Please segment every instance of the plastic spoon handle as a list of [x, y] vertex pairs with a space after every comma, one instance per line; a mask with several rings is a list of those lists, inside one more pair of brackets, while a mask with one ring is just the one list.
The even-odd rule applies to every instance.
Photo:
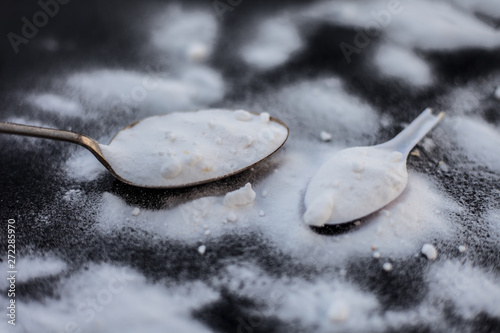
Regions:
[[84, 135], [69, 131], [26, 125], [4, 122], [0, 122], [0, 133], [19, 135], [26, 136], [43, 138], [69, 142], [78, 144], [88, 149], [106, 168], [110, 168], [109, 164], [102, 155], [98, 142]]
[[378, 145], [378, 147], [392, 149], [401, 152], [404, 156], [408, 155], [415, 145], [441, 120], [444, 115], [444, 111], [435, 116], [431, 109], [427, 108], [413, 121], [402, 131], [392, 139], [382, 144]]

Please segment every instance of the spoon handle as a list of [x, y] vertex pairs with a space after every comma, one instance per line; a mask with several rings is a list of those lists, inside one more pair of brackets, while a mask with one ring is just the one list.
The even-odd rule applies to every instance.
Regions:
[[26, 125], [4, 122], [0, 122], [0, 133], [19, 135], [43, 138], [69, 142], [78, 144], [86, 148], [103, 164], [107, 167], [110, 166], [103, 156], [99, 147], [99, 143], [91, 138], [81, 134], [69, 131], [49, 128]]
[[389, 148], [401, 152], [405, 157], [413, 148], [426, 134], [430, 132], [435, 125], [443, 118], [444, 112], [439, 113], [438, 115], [434, 115], [431, 109], [427, 108], [413, 121], [402, 131], [392, 139], [378, 146], [385, 148]]

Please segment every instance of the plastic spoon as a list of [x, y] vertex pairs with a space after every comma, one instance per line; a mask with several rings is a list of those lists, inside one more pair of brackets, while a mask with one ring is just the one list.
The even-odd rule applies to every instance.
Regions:
[[[0, 133], [12, 134], [59, 140], [78, 144], [86, 148], [118, 179], [123, 182], [134, 186], [152, 188], [180, 188], [210, 182], [233, 175], [251, 167], [276, 152], [288, 138], [289, 129], [283, 122], [266, 114], [264, 117], [246, 111], [216, 110], [203, 110], [205, 111], [172, 113], [167, 115], [151, 117], [138, 121], [126, 127], [117, 133], [109, 145], [100, 144], [95, 140], [82, 134], [69, 131], [10, 123], [0, 121]], [[245, 155], [235, 146], [231, 157], [236, 160], [240, 159], [239, 163], [232, 163], [217, 156], [207, 156], [224, 167], [218, 169], [218, 173], [203, 169], [198, 172], [194, 169], [197, 162], [198, 157], [191, 157], [190, 165], [185, 168], [185, 173], [182, 178], [165, 179], [158, 175], [160, 182], [142, 181], [153, 173], [160, 174], [160, 170], [152, 169], [150, 165], [155, 165], [156, 160], [146, 158], [153, 158], [165, 160], [171, 159], [170, 153], [163, 154], [161, 150], [168, 145], [168, 150], [172, 151], [181, 139], [173, 140], [167, 140], [161, 126], [165, 123], [177, 124], [176, 133], [188, 132], [181, 141], [185, 145], [190, 144], [189, 139], [194, 138], [200, 139], [202, 145], [207, 137], [206, 133], [199, 133], [199, 126], [206, 126], [206, 132], [211, 131], [207, 128], [215, 125], [202, 122], [208, 118], [219, 114], [226, 120], [225, 134], [232, 134], [225, 145], [219, 143], [219, 151], [224, 157], [224, 153], [220, 151], [231, 146], [233, 137], [238, 139], [238, 129], [243, 132], [251, 126], [253, 131], [256, 135], [253, 145], [260, 144], [264, 149], [254, 151]], [[152, 139], [159, 138], [165, 140], [145, 145], [137, 144], [141, 138], [134, 138], [138, 128], [142, 128], [142, 133]], [[244, 121], [232, 120], [228, 122], [226, 118], [233, 119], [230, 115], [245, 115]], [[124, 143], [118, 142], [124, 138], [134, 139]], [[183, 122], [178, 120], [186, 116], [191, 118]], [[188, 156], [189, 152], [184, 151], [181, 157]], [[217, 148], [216, 143], [210, 143], [212, 148]], [[255, 133], [255, 128], [261, 129], [260, 133]], [[116, 155], [123, 155], [122, 159], [117, 159]], [[203, 119], [199, 123], [195, 126], [197, 119]], [[200, 145], [200, 142], [193, 142], [192, 145]], [[136, 171], [144, 175], [135, 175]], [[235, 130], [231, 125], [238, 126]], [[189, 128], [192, 123], [195, 128]], [[160, 149], [153, 151], [153, 147]], [[135, 157], [140, 154], [140, 158]]]
[[318, 226], [347, 223], [355, 221], [372, 213], [382, 208], [398, 197], [406, 187], [408, 179], [406, 164], [407, 156], [413, 148], [444, 116], [443, 112], [433, 116], [431, 109], [426, 109], [417, 118], [395, 137], [386, 143], [368, 147], [355, 147], [342, 150], [335, 154], [323, 164], [311, 180], [305, 195], [305, 201], [306, 211], [304, 215], [304, 220], [306, 224]]

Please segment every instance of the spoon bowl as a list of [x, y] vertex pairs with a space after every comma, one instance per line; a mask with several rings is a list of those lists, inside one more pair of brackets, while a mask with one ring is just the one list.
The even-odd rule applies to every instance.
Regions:
[[260, 162], [274, 153], [286, 142], [290, 130], [281, 120], [271, 117], [266, 113], [258, 114], [240, 110], [221, 110], [215, 109], [190, 112], [180, 112], [146, 118], [128, 125], [117, 133], [108, 145], [100, 144], [95, 140], [85, 135], [69, 131], [25, 125], [4, 122], [0, 122], [0, 133], [12, 134], [59, 140], [78, 144], [89, 150], [111, 174], [123, 183], [140, 187], [162, 189], [182, 188], [214, 181], [230, 176], [245, 170]]
[[355, 147], [342, 150], [335, 154], [323, 164], [310, 181], [305, 197], [306, 211], [304, 215], [304, 223], [315, 226], [332, 225], [352, 222], [371, 214], [387, 205], [399, 196], [407, 186], [408, 176], [406, 165], [407, 157], [412, 149], [443, 117], [444, 113], [433, 115], [431, 109], [427, 109], [394, 138], [385, 143], [368, 147]]

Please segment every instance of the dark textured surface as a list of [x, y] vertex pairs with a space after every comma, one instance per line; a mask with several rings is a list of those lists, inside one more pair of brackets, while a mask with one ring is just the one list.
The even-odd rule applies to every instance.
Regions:
[[[214, 284], [210, 277], [219, 276], [229, 265], [240, 262], [251, 264], [272, 278], [299, 278], [312, 281], [319, 272], [324, 280], [339, 279], [338, 267], [322, 268], [295, 260], [258, 233], [224, 235], [205, 242], [208, 251], [201, 257], [196, 250], [199, 244], [188, 244], [173, 238], [164, 239], [147, 231], [126, 226], [111, 234], [95, 232], [96, 210], [88, 208], [105, 192], [112, 193], [131, 206], [154, 210], [174, 208], [198, 198], [222, 195], [249, 182], [257, 184], [271, 174], [278, 163], [274, 160], [265, 162], [254, 169], [213, 184], [174, 191], [154, 191], [135, 188], [119, 183], [106, 173], [91, 181], [75, 181], [67, 178], [62, 170], [67, 159], [77, 149], [65, 143], [47, 142], [25, 145], [23, 140], [0, 134], [0, 214], [2, 225], [0, 244], [0, 262], [6, 261], [6, 220], [16, 218], [16, 247], [19, 257], [55, 256], [66, 264], [66, 268], [58, 274], [32, 278], [17, 284], [19, 302], [53, 304], [61, 297], [60, 288], [64, 281], [95, 265], [104, 263], [134, 269], [145, 277], [147, 283], [161, 285], [198, 281]], [[363, 99], [380, 113], [392, 117], [393, 122], [367, 141], [371, 143], [386, 141], [397, 133], [427, 106], [439, 109], [450, 107], [449, 94], [456, 88], [470, 83], [494, 91], [493, 78], [500, 71], [500, 50], [469, 49], [453, 51], [421, 51], [423, 57], [432, 65], [435, 81], [430, 87], [415, 89], [408, 82], [379, 75], [369, 60], [377, 39], [347, 66], [337, 45], [356, 36], [352, 28], [321, 21], [304, 25], [301, 30], [305, 45], [304, 49], [283, 65], [268, 71], [256, 72], [235, 55], [234, 48], [240, 43], [236, 38], [252, 27], [241, 23], [245, 19], [252, 20], [301, 3], [292, 1], [268, 2], [245, 1], [221, 23], [219, 41], [209, 64], [223, 74], [227, 89], [224, 99], [207, 106], [228, 106], [240, 104], [304, 79], [333, 75], [340, 78], [348, 92]], [[25, 102], [23, 94], [57, 90], [61, 83], [50, 79], [77, 69], [112, 68], [142, 69], [155, 61], [139, 51], [146, 44], [144, 30], [130, 28], [132, 23], [139, 25], [167, 2], [157, 1], [73, 1], [61, 8], [61, 12], [27, 45], [21, 45], [19, 54], [14, 54], [5, 36], [8, 31], [18, 31], [21, 17], [38, 10], [37, 4], [22, 4], [11, 0], [3, 2], [0, 14], [2, 42], [0, 58], [0, 120], [17, 116], [100, 137], [108, 128], [121, 128], [131, 119], [105, 117], [86, 120], [40, 112]], [[419, 145], [421, 157], [409, 157], [409, 169], [426, 174], [462, 208], [452, 219], [462, 232], [456, 238], [469, 246], [465, 256], [456, 251], [457, 242], [450, 243], [437, 237], [432, 241], [447, 260], [458, 260], [484, 270], [496, 277], [497, 289], [500, 270], [500, 243], [483, 218], [492, 209], [500, 209], [500, 174], [471, 160], [459, 151], [455, 142], [428, 152]], [[381, 257], [392, 261], [394, 272], [386, 272], [371, 258], [351, 258], [346, 267], [347, 280], [364, 292], [374, 295], [380, 304], [378, 312], [407, 310], [417, 307], [431, 294], [426, 277], [432, 263], [422, 256], [410, 256], [403, 259]], [[192, 319], [217, 332], [282, 332], [328, 330], [325, 326], [289, 321], [276, 315], [255, 315], [267, 307], [258, 299], [240, 295], [216, 283], [213, 288], [220, 293], [219, 299], [192, 310]], [[375, 328], [387, 332], [437, 332], [441, 331], [492, 332], [500, 330], [500, 319], [482, 311], [472, 318], [464, 318], [454, 310], [454, 304], [444, 304], [446, 316], [441, 324], [420, 322]], [[469, 112], [498, 129], [500, 124], [500, 102], [490, 95], [479, 101], [479, 107]], [[324, 237], [340, 236], [356, 232], [356, 225], [310, 230]], [[81, 190], [85, 196], [82, 200], [68, 202], [60, 198], [69, 189]], [[44, 51], [39, 45], [47, 38], [58, 40], [61, 48], [54, 52]], [[31, 315], [21, 311], [12, 332], [23, 332], [23, 321]], [[213, 10], [209, 1], [192, 2], [204, 10]], [[445, 161], [451, 169], [446, 172], [438, 170], [439, 161]], [[439, 142], [441, 133], [437, 130], [429, 136]], [[53, 324], [51, 330], [61, 332], [64, 325]], [[331, 331], [351, 331], [347, 328], [332, 327]], [[287, 120], [286, 109], [280, 113]], [[105, 320], [107, 329], [114, 326]], [[137, 326], [141, 327], [141, 318], [137, 318]], [[368, 322], [364, 329], [372, 331]]]

